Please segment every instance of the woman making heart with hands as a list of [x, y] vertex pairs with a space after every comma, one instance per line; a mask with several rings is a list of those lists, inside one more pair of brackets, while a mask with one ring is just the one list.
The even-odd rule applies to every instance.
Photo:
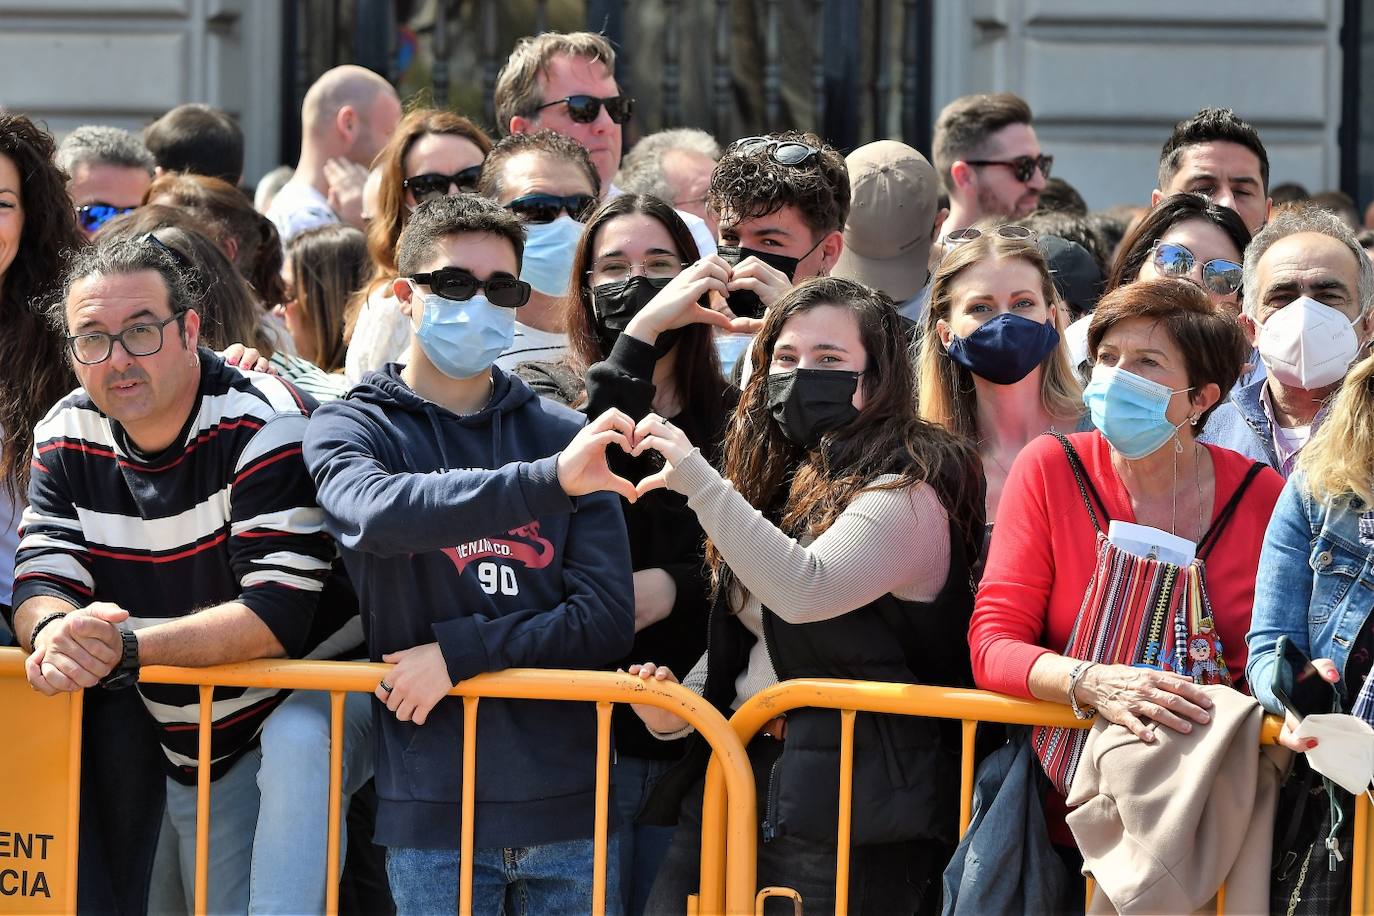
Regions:
[[[705, 531], [713, 592], [708, 649], [684, 681], [725, 713], [781, 679], [814, 676], [947, 684], [970, 683], [965, 632], [972, 605], [968, 571], [982, 533], [982, 471], [972, 448], [916, 416], [910, 358], [895, 308], [880, 294], [852, 281], [819, 277], [800, 284], [769, 309], [751, 352], [754, 370], [726, 431], [722, 476], [678, 425], [653, 412], [640, 420], [631, 438], [631, 455], [659, 454], [665, 466], [636, 485], [641, 497], [661, 487], [682, 495]], [[912, 719], [862, 716], [856, 729], [855, 840], [851, 911], [886, 911], [940, 875], [936, 864], [909, 884], [906, 870], [887, 867], [892, 861], [945, 861], [923, 853], [952, 837], [957, 759], [942, 749], [937, 725]], [[766, 844], [759, 848], [758, 882], [795, 887], [820, 910], [833, 908], [834, 793], [839, 725], [835, 713], [798, 709], [751, 742]], [[697, 884], [701, 755], [689, 753], [680, 774], [665, 777], [648, 807], [654, 817], [677, 811], [679, 825], [649, 903], [678, 901]], [[635, 710], [659, 738], [688, 734], [682, 719], [638, 705]], [[644, 679], [677, 680], [670, 668], [647, 662], [628, 669]], [[914, 779], [883, 764], [899, 759]]]

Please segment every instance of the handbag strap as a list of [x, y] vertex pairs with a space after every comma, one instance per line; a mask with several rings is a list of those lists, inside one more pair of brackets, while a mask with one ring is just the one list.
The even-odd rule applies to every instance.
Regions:
[[1251, 465], [1243, 479], [1198, 544], [1197, 557], [1206, 559], [1219, 540], [1223, 531], [1238, 507], [1241, 500], [1252, 482], [1267, 466], [1258, 462]]
[[1098, 519], [1098, 510], [1104, 519], [1110, 522], [1110, 516], [1103, 501], [1085, 471], [1080, 456], [1064, 434], [1053, 430], [1051, 434], [1058, 440], [1065, 453], [1076, 481], [1079, 492], [1097, 534], [1103, 534], [1104, 530]]

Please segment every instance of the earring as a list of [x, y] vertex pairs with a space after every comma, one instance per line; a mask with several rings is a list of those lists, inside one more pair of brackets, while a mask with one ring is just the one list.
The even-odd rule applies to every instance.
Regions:
[[1195, 414], [1190, 417], [1190, 422], [1193, 427], [1197, 426], [1200, 418], [1198, 414]]
[[190, 367], [197, 367], [199, 364], [198, 353], [194, 350], [190, 352], [188, 363]]

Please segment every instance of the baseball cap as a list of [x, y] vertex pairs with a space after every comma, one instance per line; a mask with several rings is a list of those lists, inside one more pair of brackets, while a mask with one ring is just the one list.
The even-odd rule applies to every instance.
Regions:
[[851, 209], [844, 230], [844, 248], [832, 273], [874, 287], [900, 303], [912, 297], [926, 285], [933, 224], [937, 212], [938, 174], [926, 158], [914, 148], [895, 140], [880, 140], [855, 149], [846, 159], [851, 185]]
[[1058, 293], [1076, 315], [1093, 312], [1101, 293], [1103, 277], [1097, 263], [1090, 253], [1077, 242], [1052, 235], [1040, 235], [1037, 244], [1045, 258]]

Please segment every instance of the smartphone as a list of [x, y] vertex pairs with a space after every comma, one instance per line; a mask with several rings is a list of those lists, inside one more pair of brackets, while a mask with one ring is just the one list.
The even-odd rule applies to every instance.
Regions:
[[1309, 715], [1333, 712], [1337, 707], [1338, 694], [1336, 686], [1327, 682], [1303, 651], [1294, 645], [1287, 636], [1280, 636], [1275, 649], [1276, 663], [1273, 669], [1271, 687], [1273, 693], [1287, 711], [1300, 720]]

